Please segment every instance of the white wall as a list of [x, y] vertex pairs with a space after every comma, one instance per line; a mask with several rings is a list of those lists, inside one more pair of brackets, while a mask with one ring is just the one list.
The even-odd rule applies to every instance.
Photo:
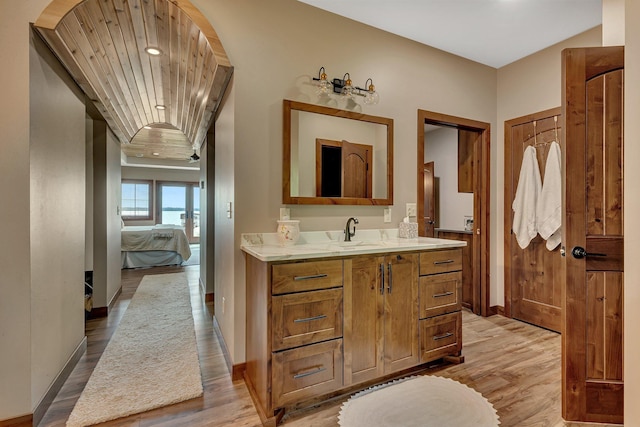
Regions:
[[105, 122], [94, 120], [93, 126], [93, 200], [94, 222], [93, 226], [94, 256], [94, 280], [93, 299], [94, 307], [108, 307], [120, 288], [121, 272], [121, 248], [120, 235], [121, 225], [119, 212], [121, 187], [120, 152], [120, 144]]
[[[495, 129], [496, 93], [496, 73], [493, 69], [346, 19], [293, 0], [257, 1], [193, 0], [194, 5], [209, 19], [218, 34], [234, 68], [234, 113], [233, 134], [229, 134], [232, 147], [224, 159], [216, 158], [216, 167], [222, 163], [226, 169], [215, 173], [223, 180], [216, 184], [223, 194], [216, 202], [223, 221], [216, 226], [216, 241], [233, 229], [233, 237], [222, 240], [225, 252], [232, 250], [233, 261], [216, 268], [216, 313], [234, 363], [244, 362], [245, 335], [244, 258], [239, 248], [240, 234], [246, 232], [268, 232], [275, 229], [282, 201], [282, 99], [316, 103], [315, 91], [310, 81], [323, 65], [331, 78], [341, 76], [346, 72], [361, 86], [371, 76], [381, 97], [379, 105], [362, 107], [362, 113], [393, 118], [395, 130], [394, 171], [394, 206], [391, 225], [383, 223], [383, 207], [351, 206], [290, 206], [292, 218], [300, 219], [302, 231], [343, 229], [347, 217], [358, 216], [361, 228], [396, 227], [403, 216], [405, 203], [417, 201], [417, 109], [424, 109], [491, 123]], [[235, 222], [231, 225], [224, 215], [224, 203], [234, 201]], [[226, 290], [226, 312], [221, 315], [219, 286]], [[216, 142], [217, 157], [221, 149], [219, 138]], [[230, 168], [227, 160], [233, 160], [234, 168]], [[222, 256], [216, 249], [216, 260]]]
[[434, 176], [439, 178], [439, 211], [437, 215], [439, 228], [449, 230], [464, 230], [465, 216], [473, 217], [473, 193], [458, 193], [458, 130], [453, 128], [441, 127], [439, 129], [431, 131], [425, 134], [425, 162], [434, 161]]
[[640, 27], [638, 23], [640, 19], [640, 3], [636, 0], [626, 0], [625, 5], [626, 24], [625, 41], [625, 99], [624, 114], [626, 118], [624, 125], [624, 156], [625, 160], [624, 179], [626, 184], [624, 190], [624, 246], [625, 259], [624, 296], [624, 348], [625, 426], [635, 427], [640, 425], [640, 365], [637, 358], [640, 353], [640, 335], [637, 328], [640, 323], [640, 264], [637, 260], [640, 243], [640, 229], [637, 225], [637, 219], [640, 215], [640, 199], [636, 183], [640, 182], [640, 169], [636, 166], [640, 161], [640, 146], [637, 142], [640, 134], [640, 121], [634, 118], [640, 117]]
[[496, 196], [496, 202], [491, 204], [496, 208], [491, 210], [492, 219], [491, 228], [495, 238], [491, 240], [491, 255], [493, 263], [491, 270], [491, 305], [504, 306], [504, 203], [511, 204], [512, 200], [504, 201], [504, 121], [541, 111], [561, 106], [561, 52], [564, 48], [601, 46], [601, 28], [597, 27], [561, 43], [555, 45], [499, 69], [497, 73], [498, 79], [498, 91], [497, 114], [499, 126], [491, 130], [497, 134], [496, 156], [492, 151], [492, 196]]
[[37, 36], [33, 34], [30, 52], [30, 184], [30, 220], [31, 322], [30, 338], [31, 342], [31, 406], [37, 405], [84, 338], [84, 285], [85, 199], [85, 114], [84, 95]]
[[[31, 413], [30, 318], [30, 266], [29, 209], [30, 205], [29, 154], [29, 87], [28, 74], [30, 49], [27, 23], [38, 16], [39, 10], [28, 2], [14, 4], [2, 3], [0, 17], [0, 58], [12, 58], [0, 68], [0, 122], [0, 133], [3, 139], [0, 145], [0, 199], [4, 208], [0, 211], [0, 235], [12, 245], [0, 245], [0, 287], [2, 294], [0, 301], [0, 376], [0, 420]], [[12, 13], [3, 13], [10, 7]], [[10, 209], [5, 208], [10, 202]]]
[[[215, 140], [214, 187], [213, 198], [214, 212], [208, 218], [214, 217], [214, 235], [213, 250], [215, 257], [213, 264], [213, 277], [208, 277], [207, 281], [213, 281], [214, 287], [214, 311], [229, 351], [233, 351], [236, 340], [244, 340], [244, 332], [238, 329], [244, 327], [244, 322], [236, 322], [234, 316], [244, 314], [245, 310], [235, 310], [236, 292], [244, 295], [243, 289], [235, 285], [234, 271], [234, 264], [241, 255], [234, 250], [235, 240], [234, 228], [236, 221], [236, 209], [234, 190], [235, 179], [234, 175], [235, 165], [234, 147], [235, 131], [235, 121], [238, 116], [235, 106], [235, 100], [234, 77], [232, 77], [228, 93], [222, 106], [220, 114], [215, 124]], [[244, 178], [248, 181], [255, 181], [257, 186], [261, 178], [250, 175]], [[232, 214], [230, 219], [226, 212], [228, 203], [231, 203]], [[212, 196], [211, 187], [207, 193]], [[240, 211], [244, 216], [248, 213]], [[207, 263], [212, 262], [210, 257]], [[239, 304], [245, 303], [243, 299]]]
[[85, 119], [85, 166], [86, 170], [85, 175], [85, 250], [85, 271], [93, 271], [94, 267], [93, 238], [94, 215], [93, 208], [93, 126], [93, 120], [87, 115]]

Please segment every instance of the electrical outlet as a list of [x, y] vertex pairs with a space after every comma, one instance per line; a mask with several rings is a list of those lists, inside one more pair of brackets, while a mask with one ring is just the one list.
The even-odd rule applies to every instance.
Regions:
[[222, 314], [226, 313], [225, 312], [225, 297], [222, 297]]
[[389, 207], [384, 209], [384, 217], [383, 222], [386, 223], [390, 223], [391, 221], [391, 208]]
[[232, 202], [228, 202], [226, 205], [226, 210], [227, 218], [232, 218]]
[[407, 203], [406, 206], [406, 216], [409, 217], [413, 217], [417, 216], [417, 208], [416, 203]]

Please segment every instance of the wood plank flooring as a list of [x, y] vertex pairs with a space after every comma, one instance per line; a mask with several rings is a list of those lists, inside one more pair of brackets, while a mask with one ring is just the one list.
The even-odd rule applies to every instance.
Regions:
[[[501, 421], [501, 427], [538, 427], [583, 426], [587, 424], [564, 423], [561, 418], [560, 395], [560, 335], [528, 324], [498, 316], [482, 318], [465, 311], [463, 315], [463, 352], [465, 363], [458, 365], [433, 365], [422, 373], [448, 377], [468, 385], [484, 395], [496, 408]], [[199, 266], [125, 270], [122, 273], [122, 292], [108, 318], [87, 321], [86, 329], [88, 345], [87, 350], [45, 415], [39, 427], [63, 426], [98, 360], [119, 322], [143, 276], [148, 275], [185, 271], [190, 283], [194, 320], [204, 387], [204, 397], [101, 424], [104, 427], [127, 426], [222, 426], [257, 427], [262, 425], [243, 381], [231, 381], [220, 345], [213, 329], [213, 305], [202, 301], [198, 286]], [[286, 414], [282, 425], [289, 427], [336, 426], [341, 405], [350, 396], [344, 396], [315, 407]]]

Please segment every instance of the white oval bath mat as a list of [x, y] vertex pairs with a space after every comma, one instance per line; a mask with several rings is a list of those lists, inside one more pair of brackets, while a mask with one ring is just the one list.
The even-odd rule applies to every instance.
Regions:
[[356, 394], [343, 404], [339, 416], [339, 425], [343, 427], [378, 427], [395, 426], [410, 427], [414, 426], [455, 427], [494, 427], [500, 424], [499, 418], [492, 404], [479, 393], [468, 386], [447, 378], [432, 376], [415, 376], [367, 389]]

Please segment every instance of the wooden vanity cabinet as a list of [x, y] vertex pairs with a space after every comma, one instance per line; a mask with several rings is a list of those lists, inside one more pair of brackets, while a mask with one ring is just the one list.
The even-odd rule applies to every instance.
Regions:
[[462, 345], [462, 325], [461, 308], [462, 286], [462, 249], [425, 252], [420, 254], [419, 304], [420, 361], [422, 363], [437, 359], [446, 356], [459, 357], [458, 361], [462, 361], [461, 355]]
[[402, 254], [382, 256], [361, 256], [345, 261], [345, 272], [350, 272], [350, 280], [345, 280], [344, 296], [345, 300], [344, 338], [345, 370], [345, 385], [357, 384], [417, 365], [419, 360], [418, 345], [418, 285], [418, 253]]
[[460, 313], [461, 249], [366, 255], [315, 260], [264, 262], [250, 255], [246, 256], [247, 300], [246, 382], [264, 425], [276, 426], [286, 408], [308, 402], [316, 402], [326, 396], [373, 383], [396, 372], [409, 370], [423, 363], [447, 356], [459, 356], [461, 349], [461, 318]]

